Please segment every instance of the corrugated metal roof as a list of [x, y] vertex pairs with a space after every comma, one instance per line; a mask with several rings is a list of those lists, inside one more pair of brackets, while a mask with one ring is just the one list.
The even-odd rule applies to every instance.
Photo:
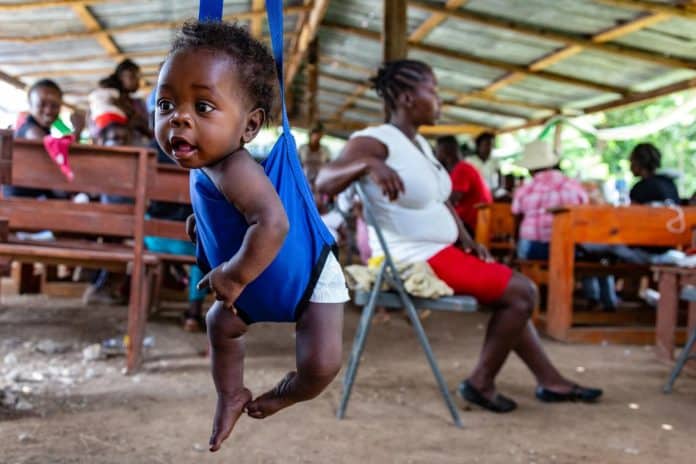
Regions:
[[[445, 9], [445, 0], [412, 0], [407, 13], [407, 34], [419, 33], [412, 41], [408, 56], [428, 63], [436, 74], [444, 104], [443, 121], [475, 124], [496, 130], [542, 120], [562, 111], [580, 112], [601, 105], [643, 98], [651, 92], [666, 92], [696, 85], [696, 20], [672, 14], [651, 20], [651, 12], [629, 7], [613, 6], [599, 0], [468, 0], [451, 15]], [[148, 1], [120, 0], [86, 2], [89, 11], [122, 53], [111, 58], [95, 33], [89, 30], [69, 1], [62, 7], [44, 7], [7, 11], [2, 6], [26, 4], [20, 0], [0, 0], [0, 71], [28, 84], [43, 76], [55, 78], [68, 94], [68, 101], [77, 102], [124, 56], [130, 56], [143, 67], [145, 78], [152, 81], [180, 22], [197, 14], [198, 0]], [[380, 122], [382, 104], [373, 91], [363, 89], [381, 62], [382, 1], [374, 0], [332, 0], [317, 32], [319, 51], [318, 115], [333, 122], [335, 132], [346, 133], [355, 124]], [[286, 62], [290, 62], [300, 29], [308, 26], [308, 10], [323, 2], [308, 0], [285, 1], [286, 7], [296, 8], [285, 17]], [[291, 87], [297, 120], [302, 122], [309, 105], [306, 71], [301, 67]], [[241, 24], [250, 25], [251, 0], [225, 0], [225, 15], [244, 14]], [[618, 28], [618, 33], [567, 53], [561, 60], [544, 61], [574, 43], [586, 44], [597, 34]], [[641, 27], [623, 30], [623, 26], [648, 19]], [[655, 0], [655, 4], [678, 5], [681, 0]], [[260, 18], [260, 34], [267, 36], [266, 18]], [[433, 21], [434, 6], [442, 16], [440, 21]]]

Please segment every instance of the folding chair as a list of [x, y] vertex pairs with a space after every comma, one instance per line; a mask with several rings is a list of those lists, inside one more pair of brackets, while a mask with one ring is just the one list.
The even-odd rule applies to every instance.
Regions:
[[[663, 392], [667, 394], [672, 392], [672, 388], [674, 383], [680, 374], [686, 362], [690, 359], [696, 359], [696, 355], [691, 354], [692, 349], [696, 343], [696, 328], [694, 328], [686, 344], [680, 354], [671, 373], [667, 383], [663, 388]], [[680, 299], [691, 302], [696, 302], [696, 287], [688, 285], [690, 286], [685, 286], [680, 295]]]
[[[337, 413], [339, 419], [344, 418], [351, 392], [376, 306], [405, 309], [432, 370], [446, 405], [456, 426], [463, 427], [456, 407], [441, 373], [416, 310], [418, 308], [459, 312], [474, 312], [477, 308], [477, 301], [471, 296], [456, 296], [434, 299], [412, 298], [406, 292], [388, 248], [382, 232], [373, 215], [360, 186], [356, 183], [356, 188], [363, 204], [363, 212], [368, 225], [374, 228], [384, 254], [384, 258], [372, 288], [369, 292], [357, 290], [354, 294], [354, 303], [363, 308], [344, 378], [342, 397]], [[379, 291], [385, 279], [395, 291]]]

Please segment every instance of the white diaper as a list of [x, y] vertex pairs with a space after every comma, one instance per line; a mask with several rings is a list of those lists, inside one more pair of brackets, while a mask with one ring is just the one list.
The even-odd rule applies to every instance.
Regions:
[[342, 303], [350, 300], [343, 272], [339, 263], [333, 253], [329, 253], [309, 301], [316, 303]]

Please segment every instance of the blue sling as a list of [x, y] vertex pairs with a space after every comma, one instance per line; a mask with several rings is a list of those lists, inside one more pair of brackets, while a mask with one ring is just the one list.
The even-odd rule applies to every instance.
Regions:
[[[266, 174], [276, 189], [289, 219], [290, 229], [281, 250], [269, 267], [255, 280], [246, 287], [235, 304], [239, 314], [245, 322], [294, 322], [306, 306], [329, 253], [335, 245], [334, 239], [322, 221], [316, 208], [312, 194], [301, 167], [294, 138], [291, 133], [284, 97], [283, 58], [283, 31], [282, 0], [266, 0], [270, 31], [280, 88], [283, 132], [268, 156], [262, 163]], [[238, 251], [249, 226], [242, 215], [222, 194], [202, 169], [191, 170], [190, 182], [192, 203], [196, 219], [197, 235], [197, 257], [199, 266], [206, 272], [228, 260]], [[200, 0], [199, 20], [220, 20], [222, 15], [222, 0]]]

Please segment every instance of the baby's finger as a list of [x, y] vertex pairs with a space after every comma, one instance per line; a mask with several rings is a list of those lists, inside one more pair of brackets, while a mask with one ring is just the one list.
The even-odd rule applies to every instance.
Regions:
[[197, 284], [197, 288], [198, 290], [209, 289], [210, 287], [210, 279], [211, 273], [207, 273]]

